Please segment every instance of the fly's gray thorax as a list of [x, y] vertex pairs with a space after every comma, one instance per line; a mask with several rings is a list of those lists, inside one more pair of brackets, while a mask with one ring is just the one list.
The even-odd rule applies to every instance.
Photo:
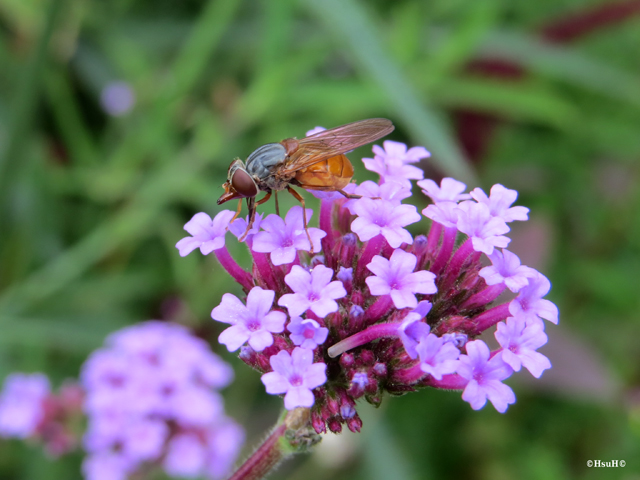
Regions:
[[262, 146], [257, 149], [247, 158], [246, 165], [247, 172], [261, 180], [266, 180], [279, 165], [283, 163], [286, 157], [286, 151], [283, 145], [279, 143], [271, 143]]

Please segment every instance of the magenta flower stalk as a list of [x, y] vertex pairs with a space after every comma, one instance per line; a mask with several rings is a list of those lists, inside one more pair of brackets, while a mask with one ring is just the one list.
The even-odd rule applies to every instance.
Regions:
[[[318, 228], [311, 227], [315, 255], [310, 254], [299, 229], [289, 227], [297, 222], [302, 207], [295, 207], [282, 219], [272, 216], [262, 221], [261, 228], [247, 244], [253, 257], [251, 288], [240, 282], [248, 296], [246, 302], [226, 293], [213, 318], [242, 327], [220, 337], [231, 350], [240, 349], [239, 359], [259, 372], [268, 394], [281, 395], [289, 415], [302, 409], [309, 416], [305, 428], [277, 430], [279, 438], [296, 438], [307, 427], [316, 433], [339, 432], [345, 427], [357, 433], [362, 427], [357, 399], [379, 406], [385, 393], [401, 394], [427, 388], [459, 390], [473, 409], [480, 409], [489, 401], [502, 414], [515, 402], [514, 392], [503, 382], [522, 366], [537, 377], [551, 365], [536, 350], [547, 341], [542, 321], [558, 322], [558, 308], [546, 298], [551, 283], [544, 275], [526, 266], [508, 249], [508, 222], [527, 219], [528, 208], [513, 205], [518, 193], [496, 184], [488, 195], [478, 188], [466, 194], [467, 185], [447, 177], [439, 184], [427, 179], [418, 184], [434, 202], [420, 213], [409, 203], [412, 179], [422, 179], [423, 171], [412, 165], [430, 154], [423, 148], [386, 141], [383, 148], [374, 146], [374, 159], [364, 159], [366, 167], [382, 176], [379, 181], [348, 185], [344, 190], [362, 195], [360, 199], [346, 199], [334, 192], [316, 192], [321, 201]], [[494, 326], [501, 347], [492, 352], [478, 336]], [[245, 464], [232, 479], [262, 478], [251, 472], [260, 470]], [[279, 314], [277, 325], [261, 320], [272, 314]], [[283, 440], [275, 443], [296, 452], [296, 447]], [[254, 300], [253, 291], [263, 291], [264, 299]], [[264, 460], [278, 448], [265, 447]], [[248, 462], [259, 466], [262, 453]], [[260, 336], [258, 344], [250, 342], [253, 332]]]

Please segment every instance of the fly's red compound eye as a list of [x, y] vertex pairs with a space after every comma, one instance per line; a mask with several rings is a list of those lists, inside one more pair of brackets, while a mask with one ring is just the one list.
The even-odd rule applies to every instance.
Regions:
[[231, 178], [231, 185], [238, 194], [243, 197], [255, 197], [258, 193], [258, 189], [253, 178], [244, 170], [240, 168], [236, 169]]

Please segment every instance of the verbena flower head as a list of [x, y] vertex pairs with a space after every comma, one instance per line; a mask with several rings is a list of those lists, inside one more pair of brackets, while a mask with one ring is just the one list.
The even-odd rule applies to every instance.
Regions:
[[[83, 466], [86, 479], [91, 480], [126, 478], [132, 475], [143, 465], [163, 467], [168, 474], [183, 477], [224, 478], [233, 463], [243, 442], [243, 430], [224, 414], [223, 400], [217, 390], [229, 384], [234, 374], [229, 366], [213, 353], [205, 342], [193, 336], [184, 328], [175, 324], [153, 321], [126, 328], [110, 336], [103, 348], [94, 352], [83, 366], [81, 380], [86, 392], [85, 410], [88, 418], [88, 427], [83, 441], [88, 455]], [[226, 437], [221, 443], [219, 435]]]
[[[406, 203], [410, 196], [411, 179], [422, 179], [422, 171], [412, 164], [429, 155], [425, 149], [387, 141], [382, 148], [374, 145], [374, 159], [364, 159], [366, 167], [380, 174], [379, 183], [349, 184], [344, 190], [362, 195], [360, 199], [347, 199], [334, 192], [322, 192], [317, 235], [312, 228], [309, 233], [320, 242], [322, 255], [310, 255], [306, 248], [287, 247], [278, 239], [300, 207], [294, 207], [283, 220], [273, 217], [273, 224], [263, 222], [249, 247], [254, 264], [247, 270], [223, 256], [221, 264], [250, 296], [259, 288], [272, 293], [262, 300], [261, 314], [278, 312], [288, 318], [285, 329], [268, 330], [274, 341], [267, 346], [247, 344], [240, 349], [240, 359], [260, 373], [268, 393], [285, 396], [285, 408], [305, 407], [311, 409], [311, 423], [317, 432], [340, 432], [344, 425], [354, 432], [362, 427], [355, 400], [360, 398], [379, 406], [385, 392], [397, 395], [428, 387], [463, 391], [462, 398], [476, 410], [490, 401], [500, 413], [516, 400], [512, 390], [502, 382], [523, 366], [537, 376], [549, 366], [545, 357], [535, 351], [547, 341], [542, 329], [542, 318], [557, 323], [557, 307], [544, 298], [551, 286], [545, 276], [521, 264], [515, 254], [505, 250], [509, 242], [507, 222], [526, 219], [527, 208], [512, 205], [518, 193], [496, 185], [488, 196], [478, 189], [466, 194], [466, 185], [448, 177], [439, 185], [428, 179], [419, 184], [433, 202], [420, 215], [415, 206]], [[223, 321], [237, 324], [245, 303], [227, 293], [215, 311], [225, 311]], [[493, 352], [478, 336], [499, 324], [496, 336], [502, 346]], [[246, 342], [246, 333], [236, 338], [235, 348]], [[274, 248], [290, 249], [284, 254], [273, 256]], [[504, 303], [495, 304], [504, 291], [509, 295]], [[270, 246], [256, 246], [262, 237]]]

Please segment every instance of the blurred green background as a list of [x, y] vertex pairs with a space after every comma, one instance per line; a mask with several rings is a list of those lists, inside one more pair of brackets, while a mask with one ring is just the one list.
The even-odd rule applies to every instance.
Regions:
[[[211, 340], [213, 349], [233, 365], [238, 379], [225, 393], [229, 413], [248, 429], [248, 449], [276, 419], [282, 400], [266, 395], [257, 375], [214, 341], [222, 327], [208, 317], [224, 291], [239, 292], [213, 258], [195, 253], [181, 260], [173, 245], [185, 235], [181, 226], [197, 211], [214, 214], [228, 165], [235, 156], [244, 158], [260, 144], [298, 135], [317, 125], [330, 127], [374, 116], [392, 118], [398, 129], [388, 138], [427, 147], [434, 155], [424, 166], [429, 177], [455, 176], [472, 187], [501, 183], [520, 192], [519, 204], [531, 207], [531, 221], [513, 227], [513, 250], [552, 280], [550, 299], [560, 306], [561, 326], [548, 326], [549, 344], [542, 349], [555, 366], [536, 382], [524, 371], [510, 379], [519, 401], [502, 416], [490, 406], [476, 413], [454, 393], [427, 391], [385, 400], [380, 410], [362, 404], [363, 433], [327, 437], [316, 453], [285, 464], [272, 478], [305, 479], [640, 479], [640, 188], [640, 2], [591, 0], [485, 1], [459, 0], [213, 0], [93, 0], [0, 0], [0, 380], [11, 371], [44, 371], [57, 383], [77, 375], [82, 362], [110, 331], [153, 317], [186, 323]], [[0, 479], [79, 479], [80, 453], [53, 463], [35, 446], [0, 440]], [[131, 109], [109, 116], [100, 97], [113, 82], [125, 82], [136, 97]], [[627, 461], [623, 469], [587, 468], [590, 459]], [[231, 253], [247, 266], [247, 253], [228, 236]], [[356, 162], [356, 181], [374, 178]], [[366, 146], [350, 156], [356, 160], [371, 153]], [[423, 207], [427, 200], [414, 188], [416, 205]], [[412, 229], [415, 235], [427, 226], [426, 221]]]

